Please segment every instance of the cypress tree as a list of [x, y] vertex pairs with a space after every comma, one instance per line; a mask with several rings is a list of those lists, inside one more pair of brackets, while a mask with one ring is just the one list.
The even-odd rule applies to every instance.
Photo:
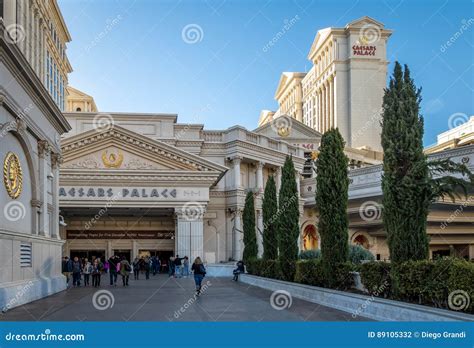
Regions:
[[[455, 163], [448, 159], [429, 162], [423, 151], [423, 131], [424, 121], [420, 113], [421, 89], [417, 89], [406, 65], [403, 72], [401, 65], [396, 61], [393, 75], [385, 92], [383, 100], [382, 135], [382, 145], [384, 153], [382, 185], [383, 195], [383, 217], [384, 227], [387, 234], [389, 250], [392, 262], [397, 263], [409, 260], [427, 259], [429, 251], [428, 245], [429, 241], [426, 231], [428, 213], [430, 204], [441, 197], [450, 196], [454, 201], [454, 196], [458, 196], [460, 187], [467, 196], [467, 190], [474, 178], [465, 165]], [[456, 178], [448, 174], [460, 173], [462, 178]], [[467, 176], [471, 182], [464, 181], [463, 176]], [[444, 175], [436, 177], [439, 173]]]
[[244, 208], [243, 213], [243, 239], [244, 245], [243, 256], [243, 260], [246, 264], [249, 260], [257, 258], [258, 250], [256, 235], [255, 214], [254, 201], [254, 197], [253, 192], [249, 191], [246, 196]]
[[295, 262], [298, 256], [299, 219], [299, 200], [294, 165], [291, 157], [287, 156], [282, 171], [281, 187], [279, 194], [278, 242], [279, 252], [279, 262], [282, 274], [285, 280], [293, 281], [295, 272]]
[[334, 286], [334, 267], [341, 263], [348, 261], [348, 255], [349, 251], [348, 242], [348, 219], [347, 215], [348, 189], [349, 184], [348, 173], [348, 159], [344, 152], [344, 141], [341, 135], [337, 129], [332, 129], [323, 134], [321, 139], [320, 152], [318, 156], [316, 170], [316, 204], [319, 211], [319, 217], [318, 228], [321, 238], [321, 250], [322, 264], [324, 275], [330, 287]]
[[277, 235], [278, 209], [276, 191], [276, 185], [273, 176], [270, 176], [265, 187], [262, 205], [263, 215], [263, 259], [270, 260], [276, 260], [278, 257], [278, 237]]

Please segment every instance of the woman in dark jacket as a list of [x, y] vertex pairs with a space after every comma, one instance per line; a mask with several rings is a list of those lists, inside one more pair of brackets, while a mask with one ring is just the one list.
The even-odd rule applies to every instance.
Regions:
[[201, 284], [204, 277], [206, 273], [206, 270], [200, 257], [197, 257], [192, 265], [191, 270], [193, 271], [197, 294], [199, 295], [201, 290]]

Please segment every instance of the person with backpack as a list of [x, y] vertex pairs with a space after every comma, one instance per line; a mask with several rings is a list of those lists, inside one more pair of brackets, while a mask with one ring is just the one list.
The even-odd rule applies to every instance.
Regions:
[[92, 272], [91, 270], [92, 278], [92, 286], [95, 287], [100, 287], [101, 270], [102, 266], [100, 260], [100, 258], [96, 258], [93, 263], [92, 266]]
[[66, 278], [66, 285], [68, 289], [69, 287], [69, 282], [72, 271], [72, 261], [68, 256], [64, 256], [62, 263], [62, 272], [63, 274]]
[[120, 259], [115, 255], [113, 255], [113, 256], [109, 258], [108, 263], [109, 267], [109, 271], [110, 285], [116, 286], [117, 278], [118, 275], [117, 268], [120, 261]]
[[193, 270], [197, 296], [198, 295], [200, 295], [202, 281], [206, 274], [206, 270], [200, 257], [197, 257], [192, 265], [191, 270]]
[[150, 259], [147, 257], [145, 257], [144, 262], [145, 274], [146, 280], [148, 280], [150, 275], [150, 271], [151, 265]]
[[169, 261], [169, 267], [168, 269], [169, 277], [172, 277], [174, 275], [175, 269], [174, 263], [175, 259], [173, 256], [170, 256]]
[[73, 284], [74, 288], [75, 286], [79, 287], [80, 286], [81, 278], [82, 265], [78, 257], [76, 255], [72, 264]]
[[136, 257], [133, 262], [133, 266], [134, 280], [139, 280], [140, 266], [140, 260]]
[[182, 259], [178, 256], [180, 255], [176, 255], [175, 260], [174, 258], [175, 273], [175, 277], [177, 278], [181, 278], [182, 274]]
[[189, 275], [189, 259], [186, 255], [183, 259], [183, 275], [186, 279]]
[[120, 273], [122, 277], [122, 282], [124, 287], [130, 285], [128, 284], [129, 280], [129, 275], [131, 271], [131, 266], [129, 262], [125, 257], [126, 256], [122, 256], [122, 259], [119, 264], [120, 269]]
[[84, 278], [84, 286], [89, 286], [90, 284], [90, 275], [92, 271], [92, 266], [91, 261], [90, 263], [86, 257], [84, 260], [84, 264], [82, 272], [83, 272]]
[[233, 275], [234, 275], [233, 279], [234, 281], [238, 281], [238, 278], [241, 273], [245, 273], [245, 266], [243, 261], [241, 260], [236, 263], [237, 268], [233, 270]]

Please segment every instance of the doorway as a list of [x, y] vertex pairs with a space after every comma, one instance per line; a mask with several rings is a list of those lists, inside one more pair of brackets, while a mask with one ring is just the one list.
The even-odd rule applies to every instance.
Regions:
[[131, 260], [131, 250], [129, 249], [114, 249], [113, 252], [113, 254], [121, 258], [122, 260], [122, 256], [123, 257], [130, 262]]
[[96, 258], [100, 258], [103, 261], [105, 257], [105, 250], [71, 250], [70, 253], [70, 258], [72, 259], [75, 257], [79, 257], [77, 258], [82, 259], [86, 258], [89, 260], [87, 261], [92, 261], [96, 259]]

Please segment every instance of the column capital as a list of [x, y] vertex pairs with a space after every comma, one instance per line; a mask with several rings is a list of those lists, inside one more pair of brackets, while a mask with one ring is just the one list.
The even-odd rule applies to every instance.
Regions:
[[59, 168], [60, 164], [64, 163], [63, 162], [63, 159], [62, 155], [54, 152], [52, 152], [51, 155], [51, 164], [53, 168], [54, 169]]
[[194, 221], [202, 220], [206, 209], [205, 205], [197, 202], [189, 202], [180, 207], [176, 208], [175, 211], [176, 218], [179, 220]]
[[231, 157], [231, 161], [234, 162], [239, 163], [243, 160], [243, 156], [239, 155], [238, 155]]
[[43, 158], [51, 151], [51, 147], [47, 140], [39, 140], [38, 143], [38, 153], [41, 158]]
[[258, 161], [256, 164], [258, 169], [263, 169], [263, 167], [264, 167], [266, 163], [262, 161]]

